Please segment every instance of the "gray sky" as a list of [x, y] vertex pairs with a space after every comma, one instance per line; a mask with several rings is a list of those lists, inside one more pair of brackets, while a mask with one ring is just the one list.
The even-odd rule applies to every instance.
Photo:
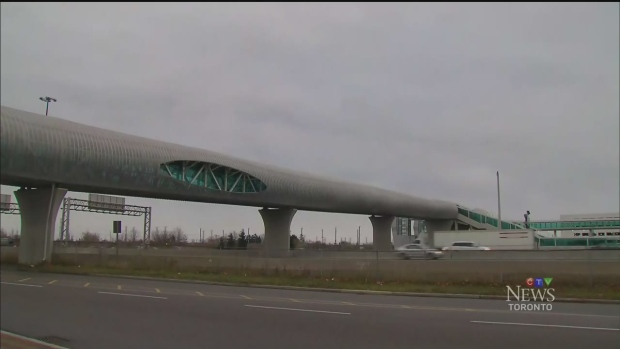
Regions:
[[[45, 106], [37, 97], [52, 96], [59, 100], [50, 106], [50, 114], [81, 123], [220, 152], [293, 169], [342, 178], [425, 197], [450, 200], [468, 207], [497, 211], [495, 171], [502, 174], [502, 216], [520, 220], [525, 209], [532, 211], [532, 219], [555, 218], [563, 214], [619, 211], [619, 3], [407, 4], [241, 4], [1, 3], [1, 105], [44, 114]], [[126, 203], [153, 206], [153, 226], [181, 227], [195, 238], [200, 227], [216, 233], [246, 227], [261, 233], [264, 227], [256, 208], [128, 198]], [[308, 238], [320, 237], [322, 227], [331, 238], [337, 225], [339, 236], [354, 237], [357, 227], [362, 226], [362, 238], [371, 237], [371, 224], [365, 216], [300, 212], [293, 219], [292, 231], [298, 233], [302, 226]], [[72, 215], [72, 234], [88, 230], [108, 233], [114, 216], [78, 213]], [[19, 228], [19, 216], [2, 216], [2, 227]], [[127, 218], [123, 224], [141, 227], [141, 218]], [[70, 197], [85, 198], [86, 194], [70, 192]], [[16, 189], [2, 186], [3, 194]]]

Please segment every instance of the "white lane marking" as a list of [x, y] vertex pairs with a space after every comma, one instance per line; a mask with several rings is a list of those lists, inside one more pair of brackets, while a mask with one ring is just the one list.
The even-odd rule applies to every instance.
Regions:
[[38, 285], [24, 284], [16, 283], [4, 282], [0, 282], [2, 284], [13, 285], [20, 286], [37, 287], [42, 287], [44, 286]]
[[257, 308], [270, 309], [279, 310], [298, 311], [305, 312], [324, 313], [328, 314], [347, 315], [351, 315], [351, 313], [338, 312], [324, 311], [317, 310], [303, 309], [286, 308], [274, 307], [265, 306], [247, 305], [243, 305], [246, 307]]
[[43, 345], [47, 348], [54, 349], [67, 349], [67, 348], [48, 343], [44, 342], [34, 339], [15, 334], [7, 331], [1, 330], [0, 332], [9, 336], [15, 337], [24, 340], [30, 341], [30, 344], [38, 344]]
[[32, 279], [30, 278], [23, 278], [25, 279], [18, 280], [18, 282], [22, 282]]
[[148, 298], [163, 299], [167, 299], [167, 297], [162, 297], [150, 296], [142, 295], [128, 294], [120, 293], [106, 292], [100, 291], [97, 293], [102, 294], [115, 295], [126, 296], [139, 297]]
[[519, 323], [499, 322], [477, 321], [470, 321], [473, 323], [487, 324], [506, 325], [532, 326], [539, 327], [565, 328], [574, 329], [596, 330], [607, 331], [620, 331], [620, 329], [616, 328], [609, 328], [587, 327], [579, 326], [557, 325], [540, 324], [524, 323]]

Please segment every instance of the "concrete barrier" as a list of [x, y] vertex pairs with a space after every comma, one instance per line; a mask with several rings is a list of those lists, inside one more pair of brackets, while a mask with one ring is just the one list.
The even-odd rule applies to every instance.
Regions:
[[593, 260], [603, 260], [620, 262], [620, 250], [591, 250], [534, 250], [512, 251], [446, 251], [444, 258], [447, 259], [470, 260], [535, 260], [539, 261], [558, 260], [578, 260], [582, 261]]
[[[597, 260], [620, 261], [620, 250], [530, 250], [506, 251], [446, 251], [443, 259], [464, 260], [523, 260], [527, 261], [534, 260], [579, 260], [583, 261], [590, 260]], [[190, 256], [201, 257], [244, 258], [261, 258], [266, 257], [263, 250], [223, 250], [188, 247], [171, 247], [167, 248], [152, 248], [148, 249], [128, 248], [119, 248], [118, 253], [122, 255], [186, 257]], [[291, 250], [285, 254], [288, 259], [354, 259], [360, 260], [389, 259], [398, 259], [396, 252], [349, 251]], [[116, 249], [112, 247], [58, 247], [54, 247], [54, 252], [60, 254], [116, 254]]]

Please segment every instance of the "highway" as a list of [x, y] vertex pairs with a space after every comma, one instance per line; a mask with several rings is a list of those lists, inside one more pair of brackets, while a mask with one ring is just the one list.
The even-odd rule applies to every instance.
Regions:
[[3, 270], [1, 274], [1, 330], [32, 338], [55, 337], [55, 344], [68, 348], [108, 349], [113, 348], [221, 348], [310, 349], [374, 348], [459, 349], [501, 348], [506, 349], [541, 348], [577, 348], [618, 349], [620, 345], [620, 305], [554, 303], [552, 312], [510, 312], [506, 301], [349, 294], [284, 290], [260, 288], [216, 286], [211, 285], [87, 276], [19, 272]]

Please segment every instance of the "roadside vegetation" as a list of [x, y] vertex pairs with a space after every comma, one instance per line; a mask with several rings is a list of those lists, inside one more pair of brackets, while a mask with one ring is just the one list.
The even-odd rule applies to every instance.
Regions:
[[[117, 261], [113, 255], [53, 255], [54, 264], [35, 267], [17, 266], [17, 249], [12, 253], [2, 253], [1, 268], [16, 268], [20, 270], [90, 275], [101, 274], [202, 281], [246, 285], [264, 285], [396, 292], [464, 294], [506, 296], [506, 286], [524, 285], [525, 279], [533, 275], [502, 273], [501, 277], [473, 270], [467, 274], [442, 273], [408, 272], [401, 275], [389, 275], [374, 267], [348, 272], [327, 266], [320, 270], [309, 270], [291, 267], [268, 267], [261, 262], [253, 268], [243, 267], [227, 267], [216, 258], [204, 257], [204, 267], [183, 266], [182, 258], [168, 258], [163, 256], [143, 257], [124, 257]], [[181, 228], [163, 229], [155, 228], [151, 233], [151, 246], [162, 248], [177, 246], [212, 249], [243, 250], [260, 246], [263, 237], [243, 231], [206, 237], [198, 241], [189, 241]], [[555, 296], [561, 298], [598, 299], [620, 300], [620, 276], [605, 278], [566, 273], [568, 275], [554, 275]], [[342, 241], [329, 245], [321, 241], [307, 241], [303, 233], [298, 236], [291, 234], [290, 249], [348, 251], [371, 249], [371, 245], [353, 242]], [[109, 247], [100, 234], [86, 231], [77, 239], [69, 239], [72, 246]], [[141, 245], [141, 234], [136, 228], [128, 229], [119, 236], [119, 246], [132, 248]], [[18, 238], [18, 233], [1, 231], [2, 236], [14, 236]]]
[[[352, 277], [341, 276], [313, 275], [309, 272], [278, 269], [266, 270], [247, 270], [195, 268], [180, 269], [175, 267], [167, 268], [151, 268], [144, 266], [78, 266], [62, 262], [51, 265], [45, 265], [36, 267], [18, 266], [10, 261], [4, 260], [1, 266], [26, 271], [77, 274], [82, 275], [105, 275], [143, 277], [212, 282], [246, 285], [267, 285], [335, 289], [362, 290], [396, 292], [468, 294], [506, 296], [506, 285], [524, 284], [521, 282], [492, 283], [477, 281], [460, 281], [454, 282], [437, 279], [428, 278], [424, 281], [386, 280], [380, 278], [356, 276]], [[600, 279], [595, 285], [587, 285], [580, 283], [572, 283], [566, 280], [555, 280], [555, 294], [556, 298], [603, 299], [620, 300], [620, 284], [608, 283]]]

